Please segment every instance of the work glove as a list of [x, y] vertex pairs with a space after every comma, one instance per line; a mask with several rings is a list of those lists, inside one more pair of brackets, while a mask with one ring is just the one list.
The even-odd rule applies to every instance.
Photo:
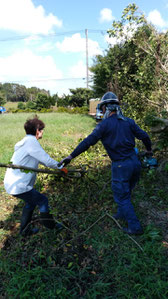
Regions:
[[65, 166], [70, 163], [72, 159], [73, 159], [71, 155], [67, 156], [66, 158], [62, 159], [60, 163], [59, 162], [58, 167], [62, 166], [61, 165]]
[[57, 165], [57, 169], [62, 170], [63, 166], [63, 164], [59, 163]]

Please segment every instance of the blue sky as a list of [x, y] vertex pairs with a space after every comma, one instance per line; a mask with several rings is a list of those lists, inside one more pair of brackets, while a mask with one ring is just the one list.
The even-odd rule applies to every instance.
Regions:
[[148, 19], [158, 30], [163, 31], [168, 30], [168, 0], [155, 0], [151, 1], [143, 0], [136, 1], [118, 0], [92, 0], [88, 1], [66, 0], [59, 1], [55, 0], [0, 0], [0, 82], [15, 82], [29, 87], [34, 86], [48, 90], [53, 94], [57, 93], [61, 96], [63, 94], [69, 94], [69, 88], [86, 87], [86, 34], [85, 29], [88, 29], [88, 46], [89, 66], [93, 65], [93, 59], [96, 54], [103, 54], [110, 44], [115, 42], [110, 41], [106, 32], [111, 27], [113, 20], [120, 20], [124, 8], [129, 4], [134, 2], [145, 15]]

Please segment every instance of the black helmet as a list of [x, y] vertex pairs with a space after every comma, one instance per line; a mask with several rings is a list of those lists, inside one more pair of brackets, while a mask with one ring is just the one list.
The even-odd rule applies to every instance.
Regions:
[[103, 105], [111, 104], [115, 104], [119, 105], [119, 101], [116, 95], [112, 92], [106, 92], [101, 99], [99, 106], [101, 110]]

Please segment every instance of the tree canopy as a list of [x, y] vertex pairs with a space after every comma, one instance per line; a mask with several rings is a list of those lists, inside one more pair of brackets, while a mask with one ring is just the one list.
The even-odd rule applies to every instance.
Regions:
[[91, 69], [93, 73], [93, 88], [96, 95], [100, 96], [107, 91], [107, 84], [111, 83], [111, 88], [117, 95], [122, 103], [124, 103], [127, 110], [128, 114], [136, 119], [142, 119], [148, 110], [154, 109], [159, 113], [164, 109], [168, 110], [168, 58], [168, 50], [167, 46], [168, 38], [168, 33], [159, 33], [152, 25], [148, 23], [144, 15], [140, 12], [135, 4], [131, 4], [124, 9], [121, 19], [121, 21], [114, 21], [111, 29], [108, 30], [109, 36], [115, 38], [117, 42], [107, 50], [104, 56], [97, 56]]
[[4, 93], [2, 89], [2, 84], [0, 84], [0, 106], [3, 106], [4, 105], [6, 101]]
[[12, 83], [5, 83], [0, 85], [0, 90], [3, 94], [7, 102], [11, 101], [12, 102], [25, 102], [34, 100], [36, 98], [37, 94], [41, 92], [48, 95], [48, 96], [50, 95], [49, 91], [47, 91], [44, 89], [40, 89], [36, 87], [27, 88], [23, 85]]
[[78, 88], [74, 89], [70, 89], [70, 95], [64, 95], [61, 97], [56, 96], [56, 98], [57, 106], [68, 107], [68, 106], [77, 107], [82, 107], [89, 104], [89, 99], [91, 99], [92, 98], [94, 93], [93, 92], [91, 89], [83, 88]]
[[69, 97], [69, 101], [70, 105], [72, 105], [74, 107], [81, 107], [85, 105], [88, 105], [89, 103], [89, 99], [92, 98], [93, 94], [93, 91], [89, 89], [85, 88], [78, 88], [74, 89], [70, 89], [71, 95]]

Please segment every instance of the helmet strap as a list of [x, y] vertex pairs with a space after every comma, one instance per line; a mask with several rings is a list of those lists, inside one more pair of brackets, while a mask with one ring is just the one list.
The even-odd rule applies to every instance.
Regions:
[[106, 109], [106, 110], [104, 114], [103, 119], [105, 119], [109, 117], [112, 111], [109, 110], [107, 106]]

